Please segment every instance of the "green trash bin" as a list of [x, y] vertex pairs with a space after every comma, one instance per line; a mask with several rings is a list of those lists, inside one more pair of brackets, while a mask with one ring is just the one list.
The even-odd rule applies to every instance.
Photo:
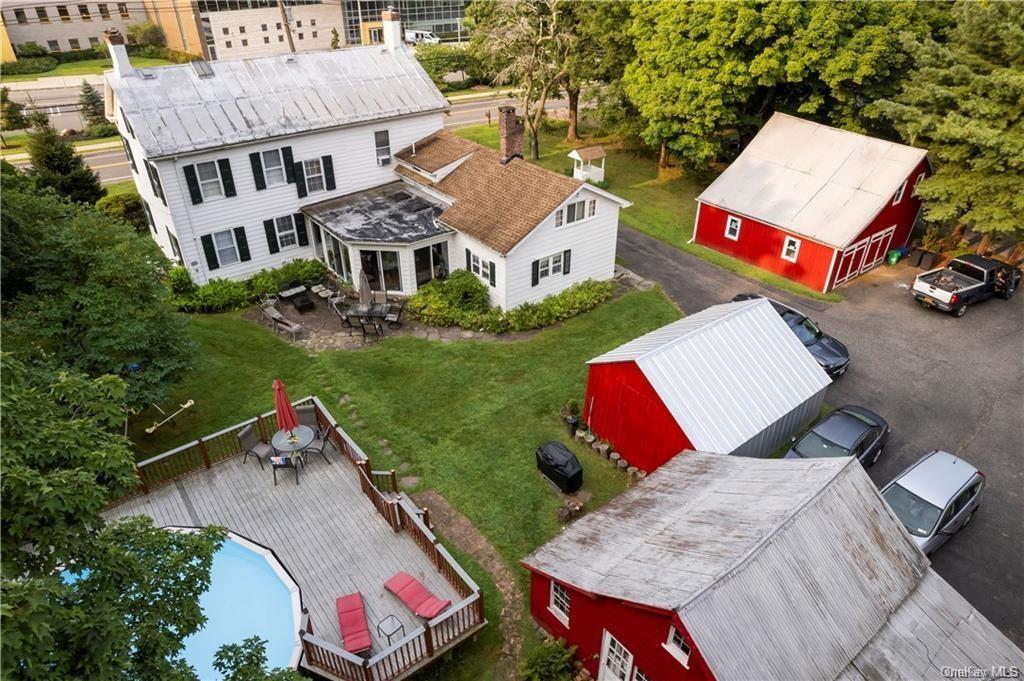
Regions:
[[893, 266], [897, 264], [900, 258], [900, 251], [897, 249], [893, 249], [888, 252], [887, 257], [887, 261], [888, 265]]

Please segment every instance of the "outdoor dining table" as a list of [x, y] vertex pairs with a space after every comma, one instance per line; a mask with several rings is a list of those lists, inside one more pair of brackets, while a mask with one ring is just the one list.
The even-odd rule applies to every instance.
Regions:
[[390, 305], [386, 303], [375, 303], [368, 306], [361, 305], [360, 303], [356, 302], [349, 307], [346, 313], [348, 317], [356, 317], [377, 318], [384, 319], [390, 310]]
[[[315, 438], [315, 434], [312, 428], [304, 425], [299, 425], [290, 433], [284, 430], [277, 431], [272, 437], [271, 443], [275, 451], [287, 454], [303, 451], [310, 446]], [[289, 441], [290, 434], [295, 436], [295, 442]]]

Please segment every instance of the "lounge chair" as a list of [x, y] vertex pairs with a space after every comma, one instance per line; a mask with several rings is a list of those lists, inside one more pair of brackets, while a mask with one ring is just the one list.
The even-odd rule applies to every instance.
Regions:
[[278, 310], [274, 307], [264, 307], [263, 312], [271, 321], [274, 327], [275, 331], [284, 331], [291, 334], [294, 340], [305, 331], [304, 327], [300, 324], [292, 321], [286, 317]]
[[273, 454], [273, 450], [272, 445], [261, 440], [253, 425], [248, 425], [240, 431], [237, 436], [242, 448], [243, 458], [243, 465], [249, 455], [256, 458], [262, 469], [264, 458], [267, 458]]
[[356, 654], [370, 650], [372, 642], [366, 619], [363, 601], [360, 592], [350, 594], [338, 597], [336, 603], [340, 629], [345, 650], [351, 653]]
[[385, 318], [385, 321], [390, 329], [399, 329], [402, 325], [401, 318], [405, 305], [404, 301], [400, 303], [391, 305]]
[[427, 619], [432, 619], [445, 610], [451, 605], [451, 601], [439, 599], [427, 590], [425, 586], [415, 578], [407, 573], [399, 571], [385, 583], [385, 588], [399, 598], [403, 604], [418, 616]]

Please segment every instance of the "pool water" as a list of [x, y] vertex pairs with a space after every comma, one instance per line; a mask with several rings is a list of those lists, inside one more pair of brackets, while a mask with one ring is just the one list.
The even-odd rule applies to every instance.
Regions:
[[207, 620], [204, 628], [185, 639], [183, 656], [191, 664], [202, 681], [219, 681], [222, 677], [213, 667], [214, 654], [223, 644], [236, 643], [255, 635], [267, 641], [266, 648], [268, 669], [291, 666], [299, 623], [293, 605], [292, 592], [263, 555], [229, 537], [214, 556], [211, 573], [211, 588], [201, 596], [200, 603]]

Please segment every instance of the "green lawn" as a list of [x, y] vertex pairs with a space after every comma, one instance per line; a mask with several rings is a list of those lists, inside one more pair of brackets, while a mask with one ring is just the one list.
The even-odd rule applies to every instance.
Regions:
[[[25, 146], [29, 132], [25, 131], [19, 131], [17, 132], [3, 132], [4, 147], [0, 150], [0, 157], [24, 153], [28, 152]], [[116, 142], [121, 138], [117, 135], [98, 138], [77, 140], [72, 143], [73, 147], [80, 150], [83, 147], [110, 142]]]
[[[92, 59], [59, 64], [55, 69], [46, 72], [33, 74], [0, 74], [0, 81], [6, 83], [32, 81], [46, 77], [56, 77], [90, 75], [100, 75], [105, 70], [112, 69], [112, 61], [108, 59]], [[170, 61], [158, 58], [136, 57], [131, 57], [131, 63], [136, 68], [145, 68], [169, 65], [175, 63]]]
[[[594, 495], [587, 508], [592, 510], [623, 491], [626, 478], [588, 449], [569, 441], [557, 410], [569, 400], [583, 398], [587, 359], [678, 318], [679, 312], [660, 290], [631, 292], [584, 315], [520, 341], [465, 340], [447, 343], [397, 336], [356, 351], [328, 351], [313, 356], [236, 313], [192, 316], [192, 334], [197, 344], [195, 369], [175, 388], [167, 406], [195, 398], [196, 406], [152, 436], [142, 430], [156, 418], [153, 410], [137, 415], [129, 430], [143, 458], [243, 420], [272, 407], [272, 380], [283, 378], [293, 399], [317, 393], [340, 423], [370, 456], [376, 469], [410, 464], [404, 475], [422, 478], [421, 486], [435, 489], [476, 525], [518, 575], [525, 593], [529, 582], [517, 561], [560, 531], [556, 513], [561, 500], [536, 472], [533, 451], [538, 444], [555, 439], [575, 449], [584, 467], [585, 488]], [[427, 678], [486, 679], [502, 644], [497, 630], [498, 598], [490, 579], [471, 566], [489, 601], [488, 616], [494, 626]], [[526, 641], [534, 641], [526, 625]], [[525, 602], [505, 607], [528, 607]]]
[[108, 195], [114, 195], [130, 193], [136, 193], [137, 189], [133, 180], [130, 179], [113, 182], [103, 185], [106, 189]]
[[[710, 175], [690, 175], [674, 169], [659, 176], [656, 159], [646, 152], [624, 148], [617, 140], [588, 134], [582, 144], [602, 143], [607, 149], [606, 174], [607, 190], [634, 202], [633, 206], [621, 212], [621, 222], [686, 252], [741, 275], [802, 296], [838, 302], [842, 297], [834, 293], [824, 294], [703, 246], [688, 243], [692, 236], [696, 210], [696, 197], [714, 178]], [[564, 144], [565, 124], [541, 132], [539, 165], [558, 172], [568, 173], [573, 162], [565, 156], [576, 144]], [[497, 127], [483, 125], [456, 129], [456, 134], [494, 148], [498, 146]]]

